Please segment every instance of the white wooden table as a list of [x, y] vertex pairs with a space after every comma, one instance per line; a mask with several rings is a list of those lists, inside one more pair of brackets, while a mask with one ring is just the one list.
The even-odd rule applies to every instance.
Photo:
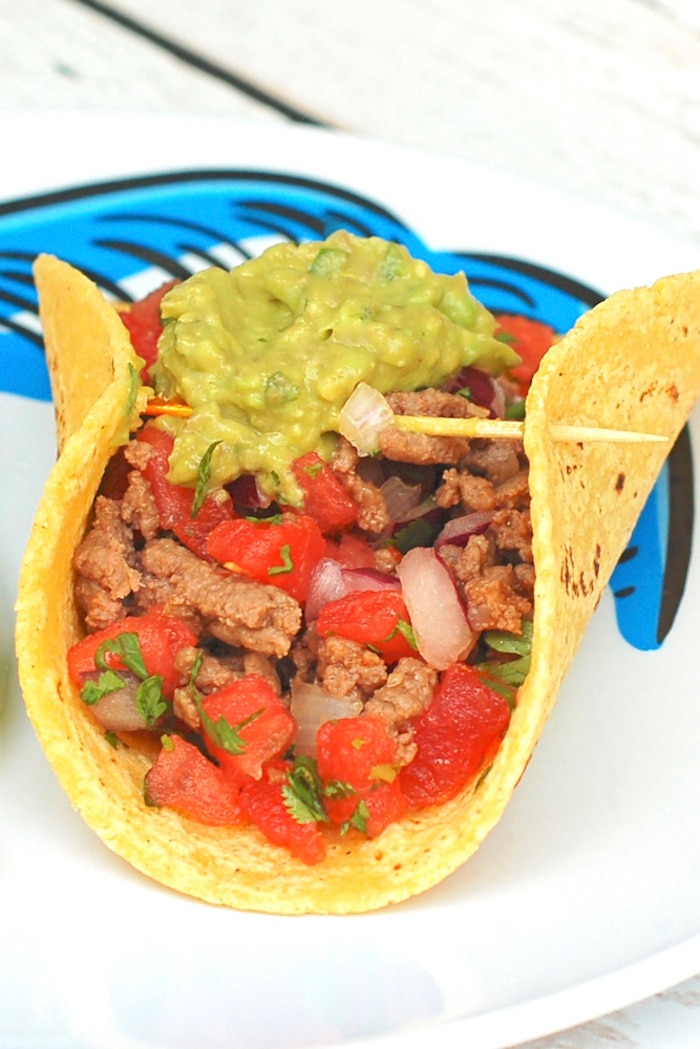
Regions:
[[[700, 267], [700, 4], [693, 0], [357, 0], [343, 4], [320, 0], [69, 0], [0, 0], [0, 110], [83, 110], [167, 112], [245, 117], [263, 121], [317, 123], [377, 138], [445, 151], [506, 169], [587, 196], [697, 244]], [[700, 981], [699, 977], [639, 1004], [570, 1031], [529, 1043], [529, 1049], [696, 1049], [700, 1042]]]

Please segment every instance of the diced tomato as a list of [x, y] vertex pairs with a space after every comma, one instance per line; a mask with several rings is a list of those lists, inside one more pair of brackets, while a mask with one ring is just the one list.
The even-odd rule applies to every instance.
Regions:
[[[197, 646], [198, 638], [183, 620], [152, 609], [143, 615], [122, 618], [105, 628], [89, 635], [71, 647], [68, 652], [69, 673], [74, 683], [79, 686], [83, 684], [85, 676], [96, 672], [95, 656], [103, 642], [117, 638], [120, 634], [133, 633], [137, 635], [144, 664], [149, 675], [159, 675], [163, 678], [162, 691], [166, 697], [171, 696], [180, 679], [175, 667], [175, 657], [182, 648]], [[125, 669], [117, 654], [108, 651], [105, 655], [105, 663], [116, 670]]]
[[390, 782], [380, 781], [376, 783], [364, 797], [367, 813], [365, 832], [370, 839], [376, 837], [392, 823], [404, 817], [408, 810], [408, 804], [401, 787], [399, 779], [397, 778]]
[[235, 513], [230, 495], [223, 489], [219, 489], [216, 493], [212, 493], [207, 496], [193, 519], [190, 514], [176, 523], [172, 530], [181, 542], [201, 558], [206, 558], [210, 556], [207, 552], [207, 541], [214, 528], [223, 521], [233, 520]]
[[238, 789], [213, 762], [209, 760], [192, 744], [177, 736], [169, 736], [164, 744], [155, 763], [146, 774], [144, 784], [144, 797], [148, 805], [172, 808], [201, 823], [209, 825], [234, 825], [241, 822], [242, 814]]
[[239, 571], [256, 580], [279, 587], [301, 602], [306, 600], [313, 568], [325, 554], [325, 542], [317, 523], [307, 515], [284, 513], [273, 518], [256, 520], [241, 518], [221, 523], [214, 528], [207, 541], [207, 552], [216, 560], [235, 571]]
[[375, 715], [367, 715], [344, 718], [323, 723], [317, 733], [318, 772], [323, 781], [343, 781], [357, 790], [368, 788], [377, 778], [376, 771], [378, 767], [390, 765], [394, 762], [396, 754], [396, 741], [389, 736], [384, 720]]
[[522, 357], [522, 363], [509, 372], [521, 382], [525, 394], [543, 356], [555, 340], [556, 334], [551, 326], [531, 318], [519, 315], [500, 314], [495, 316], [498, 326], [496, 334], [507, 335], [511, 346]]
[[338, 547], [337, 558], [345, 568], [373, 568], [375, 564], [374, 554], [366, 538], [352, 533], [345, 533], [340, 536]]
[[235, 514], [230, 494], [224, 488], [208, 494], [193, 519], [192, 510], [195, 491], [192, 487], [175, 485], [168, 480], [169, 458], [173, 449], [174, 441], [171, 435], [155, 426], [146, 425], [139, 431], [137, 438], [151, 446], [155, 450], [143, 470], [143, 475], [148, 481], [157, 506], [161, 529], [174, 532], [182, 543], [202, 558], [207, 557], [206, 545], [209, 534], [217, 524], [233, 518]]
[[[242, 782], [247, 778], [260, 779], [263, 764], [285, 752], [292, 743], [297, 723], [266, 680], [259, 675], [249, 674], [206, 696], [202, 701], [202, 708], [206, 717], [204, 724], [204, 737], [208, 748], [226, 774], [236, 782]], [[215, 731], [219, 738], [214, 738]]]
[[324, 535], [334, 535], [351, 526], [357, 521], [358, 507], [329, 466], [316, 452], [312, 451], [296, 459], [292, 464], [292, 472], [304, 495], [303, 511], [315, 519]]
[[275, 776], [274, 780], [266, 776], [258, 780], [247, 783], [241, 791], [241, 801], [243, 809], [250, 820], [272, 843], [285, 847], [298, 859], [308, 865], [313, 865], [320, 862], [325, 858], [326, 850], [325, 841], [318, 822], [299, 823], [290, 813], [285, 804], [283, 794], [284, 780]]
[[[390, 823], [402, 817], [408, 808], [393, 767], [396, 757], [396, 742], [389, 735], [384, 720], [372, 715], [359, 716], [323, 723], [317, 734], [318, 771], [327, 793], [326, 808], [331, 822], [338, 827], [350, 823], [371, 837], [377, 836]], [[345, 793], [348, 787], [353, 789], [351, 793]]]
[[317, 622], [317, 630], [320, 637], [338, 636], [371, 646], [377, 650], [389, 665], [404, 657], [418, 655], [410, 639], [410, 623], [408, 611], [401, 593], [396, 590], [380, 590], [375, 591], [353, 591], [336, 600], [329, 602], [321, 608]]
[[493, 757], [508, 726], [511, 711], [505, 699], [486, 684], [474, 669], [464, 664], [455, 664], [445, 671], [431, 703], [415, 722], [414, 739], [418, 749], [414, 760], [400, 770], [399, 778], [401, 786], [410, 806], [414, 808], [443, 803], [453, 797], [481, 771]]
[[155, 450], [142, 472], [150, 484], [157, 505], [161, 527], [165, 530], [170, 530], [183, 519], [190, 517], [194, 493], [192, 488], [173, 484], [168, 480], [169, 464], [169, 457], [173, 450], [174, 440], [170, 434], [153, 425], [147, 425], [138, 430], [137, 439], [150, 445]]
[[135, 351], [145, 362], [145, 366], [142, 370], [142, 380], [146, 385], [150, 382], [148, 370], [156, 361], [158, 340], [162, 331], [162, 322], [160, 312], [160, 305], [163, 295], [179, 282], [174, 280], [166, 283], [140, 301], [132, 304], [126, 310], [120, 311], [120, 316], [129, 333], [132, 345]]

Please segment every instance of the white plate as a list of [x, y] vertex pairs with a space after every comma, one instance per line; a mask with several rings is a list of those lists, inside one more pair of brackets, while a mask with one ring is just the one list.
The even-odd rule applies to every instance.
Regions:
[[[700, 603], [697, 561], [691, 559], [686, 591], [672, 630], [661, 648], [642, 652], [620, 637], [609, 590], [599, 608], [539, 747], [505, 817], [473, 860], [436, 889], [399, 906], [368, 916], [287, 918], [225, 912], [175, 895], [144, 879], [105, 849], [76, 815], [61, 792], [25, 718], [11, 657], [11, 611], [20, 558], [42, 483], [53, 459], [52, 411], [46, 401], [0, 393], [0, 582], [3, 709], [0, 713], [0, 1041], [3, 1046], [142, 1049], [283, 1049], [361, 1044], [393, 1049], [424, 1045], [496, 1049], [592, 1018], [665, 988], [700, 970], [700, 840], [696, 832], [700, 795], [700, 715], [694, 659]], [[499, 172], [451, 159], [317, 131], [172, 117], [16, 115], [1, 116], [0, 200], [129, 176], [189, 169], [252, 169], [298, 175], [343, 187], [390, 211], [435, 250], [497, 254], [550, 268], [605, 292], [699, 265], [694, 249], [614, 213]], [[0, 239], [11, 223], [21, 235], [28, 213], [5, 208], [0, 214]], [[5, 272], [15, 265], [0, 255]]]

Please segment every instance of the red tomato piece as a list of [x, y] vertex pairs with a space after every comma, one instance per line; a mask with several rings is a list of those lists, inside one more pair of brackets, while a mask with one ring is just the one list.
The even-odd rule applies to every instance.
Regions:
[[374, 554], [366, 538], [352, 533], [344, 533], [340, 537], [336, 559], [346, 568], [375, 568]]
[[539, 321], [523, 316], [502, 314], [495, 317], [498, 325], [496, 335], [504, 334], [510, 337], [510, 345], [522, 357], [522, 363], [510, 370], [511, 374], [523, 384], [523, 392], [526, 392], [543, 356], [555, 340], [556, 334], [551, 326]]
[[337, 827], [355, 828], [370, 838], [377, 837], [390, 824], [403, 817], [409, 810], [399, 782], [396, 778], [393, 782], [379, 781], [362, 791], [355, 792], [346, 797], [335, 797], [327, 798], [325, 803], [330, 822]]
[[255, 520], [241, 518], [221, 523], [214, 528], [207, 541], [207, 552], [216, 560], [235, 571], [239, 571], [256, 580], [279, 587], [301, 602], [306, 600], [313, 569], [325, 553], [325, 541], [316, 522], [310, 516], [285, 513], [272, 518]]
[[315, 519], [324, 535], [334, 535], [351, 526], [357, 521], [358, 507], [329, 466], [316, 452], [312, 451], [296, 459], [291, 466], [295, 479], [302, 490], [304, 498], [303, 511]]
[[140, 430], [137, 436], [139, 440], [149, 444], [154, 450], [142, 473], [148, 481], [155, 499], [161, 526], [164, 530], [173, 531], [180, 541], [200, 557], [207, 557], [206, 544], [208, 536], [216, 525], [235, 516], [232, 498], [225, 488], [209, 493], [193, 518], [192, 513], [194, 489], [187, 486], [174, 485], [168, 480], [169, 458], [173, 449], [174, 441], [170, 434], [154, 426], [147, 425]]
[[[325, 787], [330, 789], [325, 803], [330, 821], [337, 826], [351, 824], [371, 837], [379, 835], [388, 824], [402, 817], [408, 808], [397, 778], [393, 778], [393, 766], [396, 756], [396, 742], [389, 735], [384, 721], [372, 714], [323, 723], [317, 734], [318, 772]], [[333, 783], [352, 788], [352, 793], [339, 797], [333, 789]]]
[[298, 859], [308, 865], [313, 865], [322, 861], [326, 854], [325, 840], [317, 822], [300, 823], [290, 814], [284, 802], [283, 789], [284, 783], [283, 779], [265, 777], [258, 780], [247, 783], [241, 791], [241, 803], [244, 811], [250, 820], [265, 836], [270, 842], [285, 847]]
[[[68, 667], [71, 678], [76, 685], [81, 686], [86, 675], [96, 673], [95, 658], [98, 650], [105, 641], [112, 640], [125, 633], [137, 634], [144, 665], [149, 675], [159, 675], [163, 678], [162, 691], [166, 697], [171, 696], [180, 679], [174, 665], [176, 655], [182, 648], [197, 646], [198, 638], [183, 620], [152, 609], [143, 615], [123, 618], [103, 629], [88, 635], [68, 650]], [[108, 651], [105, 655], [105, 663], [117, 671], [125, 668], [118, 655]]]
[[242, 814], [238, 788], [226, 778], [222, 770], [212, 763], [192, 744], [177, 736], [171, 736], [163, 746], [156, 761], [145, 776], [144, 793], [146, 804], [161, 807], [166, 806], [176, 810], [200, 823], [211, 825], [234, 825], [241, 822]]
[[453, 797], [481, 771], [493, 757], [509, 724], [510, 710], [505, 699], [486, 684], [474, 669], [464, 664], [455, 664], [445, 671], [431, 703], [415, 722], [414, 738], [418, 748], [414, 761], [400, 769], [399, 780], [410, 807], [417, 808], [443, 803]]
[[396, 590], [379, 590], [375, 591], [353, 591], [339, 599], [329, 602], [321, 608], [317, 622], [318, 635], [322, 637], [337, 635], [362, 644], [370, 645], [377, 650], [389, 665], [403, 657], [416, 656], [417, 652], [406, 635], [410, 627], [409, 615], [402, 594]]
[[120, 316], [129, 333], [134, 351], [146, 362], [141, 374], [144, 384], [150, 383], [148, 370], [155, 363], [157, 356], [157, 343], [163, 328], [160, 312], [160, 305], [163, 295], [179, 282], [174, 280], [166, 283], [140, 301], [132, 304], [125, 310], [120, 312]]
[[367, 808], [366, 833], [369, 838], [377, 837], [392, 823], [404, 817], [408, 810], [408, 804], [401, 788], [400, 782], [398, 778], [390, 782], [379, 782], [363, 797]]
[[181, 521], [190, 517], [194, 493], [192, 488], [173, 484], [168, 480], [169, 464], [169, 457], [173, 450], [174, 440], [170, 434], [153, 425], [146, 425], [137, 433], [137, 439], [150, 445], [154, 451], [142, 472], [149, 483], [155, 499], [159, 515], [161, 527], [165, 530], [170, 530]]
[[207, 496], [194, 518], [189, 514], [173, 525], [172, 531], [181, 542], [200, 557], [207, 560], [210, 556], [207, 552], [207, 540], [214, 528], [223, 521], [233, 520], [235, 513], [230, 495], [224, 489], [220, 489], [215, 496], [213, 493]]
[[204, 737], [208, 748], [228, 777], [242, 783], [246, 778], [259, 779], [265, 763], [285, 752], [291, 744], [296, 730], [296, 722], [267, 681], [259, 675], [249, 674], [206, 696], [202, 701], [202, 708], [208, 720], [204, 723]]
[[389, 735], [384, 721], [376, 715], [368, 715], [349, 717], [323, 723], [317, 732], [317, 751], [318, 771], [322, 781], [343, 781], [357, 790], [365, 789], [377, 781], [376, 769], [380, 766], [392, 765], [396, 755], [396, 742]]

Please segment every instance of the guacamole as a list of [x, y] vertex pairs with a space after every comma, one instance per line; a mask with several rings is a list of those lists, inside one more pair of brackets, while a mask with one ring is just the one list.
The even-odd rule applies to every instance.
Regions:
[[433, 273], [425, 262], [412, 258], [404, 247], [378, 238], [359, 238], [341, 230], [322, 242], [277, 245], [228, 272], [215, 267], [202, 271], [169, 291], [160, 304], [164, 327], [151, 377], [158, 396], [185, 401], [193, 409], [189, 419], [163, 422], [176, 436], [169, 479], [176, 484], [194, 484], [204, 455], [218, 442], [209, 455], [211, 484], [221, 485], [244, 473], [257, 473], [262, 488], [286, 502], [297, 503], [300, 496], [288, 466], [295, 458], [313, 449], [326, 458], [333, 448], [340, 409], [361, 380], [384, 393], [439, 385], [470, 363], [495, 374], [519, 362], [513, 351], [493, 337], [495, 321], [470, 293], [464, 274], [450, 276]]

